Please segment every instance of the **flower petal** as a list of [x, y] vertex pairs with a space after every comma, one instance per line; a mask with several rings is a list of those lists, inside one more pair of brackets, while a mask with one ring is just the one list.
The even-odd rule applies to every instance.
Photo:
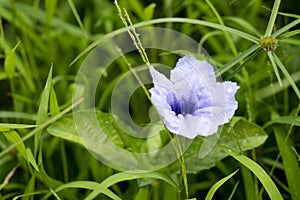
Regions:
[[235, 83], [228, 81], [221, 83], [216, 82], [215, 74], [212, 66], [205, 61], [199, 61], [194, 56], [188, 55], [190, 56], [185, 56], [178, 61], [175, 68], [171, 72], [170, 80], [156, 70], [152, 67], [150, 67], [150, 71], [153, 78], [154, 87], [150, 89], [151, 97], [156, 108], [164, 120], [166, 127], [173, 133], [192, 139], [199, 135], [203, 136], [207, 136], [217, 132], [219, 126], [229, 121], [233, 116], [238, 104], [235, 98], [235, 94], [239, 86]]
[[239, 86], [237, 86], [237, 83], [229, 81], [226, 81], [222, 83], [224, 88], [225, 94], [225, 115], [228, 120], [229, 121], [233, 116], [235, 111], [238, 107], [238, 103], [235, 99], [235, 94], [239, 88]]
[[156, 108], [160, 115], [164, 118], [166, 126], [167, 126], [170, 131], [176, 131], [178, 128], [180, 123], [177, 117], [176, 116], [180, 111], [180, 105], [174, 89], [172, 84], [164, 75], [157, 71], [151, 66], [150, 68], [150, 72], [153, 79], [154, 87], [149, 90], [151, 94], [151, 98]]
[[205, 61], [198, 61], [195, 57], [191, 55], [187, 55], [182, 58], [180, 58], [175, 67], [172, 71], [171, 69], [171, 74], [170, 79], [173, 84], [175, 89], [179, 94], [180, 101], [181, 105], [182, 113], [186, 114], [187, 113], [191, 114], [196, 108], [198, 103], [199, 98], [195, 94], [197, 91], [202, 90], [205, 92], [205, 88], [207, 88], [210, 84], [214, 84], [216, 81], [215, 74], [213, 68], [210, 64]]

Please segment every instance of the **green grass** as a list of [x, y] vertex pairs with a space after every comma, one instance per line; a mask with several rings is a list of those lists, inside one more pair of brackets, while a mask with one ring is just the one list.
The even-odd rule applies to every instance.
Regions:
[[[278, 0], [272, 1], [253, 0], [249, 1], [211, 1], [169, 0], [157, 1], [119, 0], [120, 7], [126, 9], [133, 23], [133, 27], [124, 27], [114, 3], [108, 0], [94, 1], [72, 0], [1, 0], [0, 5], [0, 188], [0, 199], [137, 199], [185, 199], [185, 190], [182, 177], [179, 172], [180, 163], [184, 162], [186, 167], [189, 198], [204, 199], [300, 199], [300, 179], [299, 158], [300, 150], [299, 123], [300, 95], [299, 86], [300, 44], [299, 40], [300, 8], [296, 3]], [[240, 106], [230, 123], [224, 126], [221, 133], [205, 140], [200, 137], [195, 139], [181, 161], [172, 163], [168, 166], [156, 171], [140, 171], [120, 172], [98, 161], [83, 145], [75, 128], [72, 110], [82, 104], [83, 98], [72, 99], [76, 76], [84, 58], [94, 47], [135, 27], [162, 27], [178, 31], [187, 35], [200, 43], [212, 58], [218, 70], [218, 76], [224, 80], [236, 81], [240, 87], [236, 96]], [[108, 67], [100, 81], [95, 99], [100, 123], [104, 134], [121, 148], [131, 151], [143, 152], [148, 149], [155, 149], [167, 143], [170, 139], [165, 130], [160, 130], [161, 135], [147, 140], [126, 136], [112, 119], [110, 98], [114, 88], [123, 75], [138, 65], [144, 64], [138, 51], [134, 51], [115, 61]], [[130, 105], [133, 120], [145, 125], [149, 123], [148, 110], [150, 103], [143, 89], [135, 92]], [[160, 50], [146, 49], [147, 57], [151, 63], [163, 63], [172, 67], [178, 58]], [[264, 42], [261, 36], [270, 36], [278, 41], [278, 47], [268, 52], [260, 45]], [[120, 159], [120, 165], [126, 165], [126, 159], [136, 163], [135, 157]], [[86, 124], [82, 123], [79, 128], [87, 130]], [[83, 84], [91, 84], [87, 78]], [[146, 90], [151, 86], [145, 85]]]

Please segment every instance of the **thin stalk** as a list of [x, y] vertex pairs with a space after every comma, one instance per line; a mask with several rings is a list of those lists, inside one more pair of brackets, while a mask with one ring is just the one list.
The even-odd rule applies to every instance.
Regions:
[[186, 199], [190, 199], [189, 198], [188, 184], [186, 170], [184, 159], [183, 152], [180, 144], [178, 140], [178, 138], [176, 135], [177, 146], [176, 151], [178, 155], [178, 160], [180, 164], [182, 178], [183, 180], [184, 187], [186, 198]]
[[133, 74], [134, 78], [135, 77], [139, 84], [142, 88], [144, 92], [147, 97], [147, 98], [152, 104], [153, 106], [153, 102], [146, 87], [145, 86], [135, 71], [131, 66], [131, 65], [124, 54], [123, 54], [121, 49], [117, 47], [117, 51], [119, 51], [121, 55], [121, 57], [127, 65], [129, 69]]

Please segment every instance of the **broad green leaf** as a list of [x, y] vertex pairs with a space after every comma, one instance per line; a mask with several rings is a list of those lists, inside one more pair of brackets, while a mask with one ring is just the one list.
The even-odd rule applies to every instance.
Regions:
[[228, 180], [234, 175], [235, 175], [237, 171], [234, 172], [223, 178], [217, 182], [212, 186], [208, 192], [208, 194], [206, 196], [205, 200], [212, 200], [214, 195], [218, 188], [219, 188]]
[[243, 155], [239, 155], [235, 153], [231, 150], [230, 149], [226, 149], [226, 153], [227, 152], [234, 158], [242, 164], [252, 171], [261, 182], [268, 194], [271, 199], [272, 200], [283, 200], [281, 194], [276, 186], [272, 180], [269, 176], [264, 170], [264, 169], [255, 162], [249, 158]]
[[73, 117], [71, 116], [73, 115], [68, 115], [66, 116], [52, 124], [47, 128], [47, 131], [52, 135], [59, 138], [66, 140], [70, 142], [76, 143], [82, 145], [83, 145], [81, 140], [76, 130]]
[[[215, 143], [216, 138], [212, 137], [206, 139], [212, 139], [212, 141], [205, 141], [205, 143], [212, 144], [216, 144], [213, 147], [208, 148], [208, 153], [203, 152], [202, 147], [204, 139], [203, 137], [196, 137], [192, 144], [189, 148], [184, 154], [185, 158], [186, 169], [188, 173], [196, 173], [202, 170], [212, 168], [216, 163], [229, 155], [228, 153], [224, 152], [223, 148], [224, 146], [236, 152], [245, 151], [255, 148], [261, 145], [267, 139], [267, 135], [263, 129], [259, 126], [248, 121], [243, 118], [237, 117], [232, 118], [232, 129], [227, 123], [223, 128], [220, 137], [216, 143]], [[201, 155], [205, 155], [204, 157]]]

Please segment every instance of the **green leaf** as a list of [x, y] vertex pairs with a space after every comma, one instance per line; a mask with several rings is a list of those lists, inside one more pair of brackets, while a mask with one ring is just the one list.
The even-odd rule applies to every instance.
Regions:
[[[288, 78], [284, 78], [282, 81], [282, 87], [278, 82], [271, 84], [270, 84], [260, 89], [255, 92], [255, 98], [259, 100], [269, 97], [278, 93], [289, 87], [290, 85], [291, 80], [286, 79]], [[297, 71], [291, 75], [291, 79], [294, 81], [292, 82], [299, 82], [300, 80], [300, 71]]]
[[68, 0], [68, 3], [71, 9], [76, 20], [83, 32], [85, 32], [84, 29], [83, 24], [78, 13], [73, 1], [72, 0]]
[[300, 171], [298, 161], [296, 156], [291, 147], [293, 146], [292, 140], [290, 138], [286, 138], [287, 131], [281, 126], [278, 125], [273, 128], [278, 147], [282, 158], [282, 160], [284, 167], [284, 172], [286, 176], [287, 182], [289, 187], [289, 191], [291, 195], [293, 200], [295, 200], [300, 199], [300, 189], [299, 191], [300, 185], [300, 181], [299, 183], [300, 177]]
[[[259, 42], [259, 38], [253, 36], [244, 32], [231, 28], [227, 26], [223, 26], [219, 24], [210, 22], [203, 20], [192, 19], [184, 18], [177, 18], [173, 17], [175, 18], [163, 18], [150, 20], [138, 23], [133, 25], [134, 28], [143, 27], [149, 25], [163, 23], [187, 23], [204, 26], [210, 27], [214, 29], [222, 30], [243, 38], [252, 42], [256, 44], [255, 45], [247, 50], [246, 51], [246, 52], [250, 54], [256, 50], [260, 47]], [[120, 34], [128, 31], [128, 27], [124, 27], [116, 30], [105, 35], [96, 41], [91, 44], [85, 49], [71, 62], [69, 66], [71, 66], [81, 58], [84, 56], [92, 49], [108, 39]], [[234, 62], [238, 63], [241, 59], [239, 54], [239, 59]], [[249, 51], [253, 51], [251, 52], [249, 53]], [[242, 55], [245, 56], [246, 58], [246, 55]]]
[[[54, 189], [54, 193], [55, 191], [56, 193], [65, 189], [72, 188], [80, 188], [92, 190], [98, 190], [99, 193], [103, 193], [104, 194], [112, 199], [119, 199], [117, 200], [121, 199], [112, 192], [112, 191], [96, 182], [86, 181], [73, 181], [75, 182], [70, 182], [62, 185]], [[48, 192], [42, 199], [42, 200], [49, 199], [50, 195], [51, 197], [51, 192]]]
[[73, 117], [72, 115], [68, 115], [50, 125], [47, 129], [48, 132], [52, 135], [59, 138], [66, 140], [70, 142], [76, 143], [80, 145], [83, 145], [81, 140], [76, 130]]
[[[41, 98], [38, 110], [38, 118], [36, 122], [37, 126], [38, 125], [46, 121], [48, 118], [49, 103], [50, 93], [52, 86], [52, 70], [53, 68], [51, 67], [49, 72], [45, 86], [43, 91], [41, 95]], [[40, 131], [39, 131], [35, 134], [34, 141], [34, 148], [35, 146], [34, 152], [35, 157], [39, 148], [40, 137], [42, 132]]]
[[[156, 172], [149, 172], [134, 171], [130, 172], [121, 172], [117, 174], [115, 174], [111, 176], [106, 179], [101, 183], [101, 187], [103, 186], [108, 188], [109, 187], [119, 182], [141, 178], [150, 178], [159, 179], [164, 181], [175, 188], [177, 188], [177, 186], [175, 182], [171, 179], [163, 174]], [[90, 200], [94, 198], [100, 194], [100, 192], [96, 188], [86, 199], [86, 200]]]
[[50, 115], [53, 116], [57, 115], [60, 111], [56, 95], [55, 91], [52, 85], [50, 92], [50, 101], [49, 103]]
[[17, 199], [21, 197], [23, 197], [22, 200], [30, 200], [33, 198], [29, 198], [35, 194], [35, 189], [36, 177], [36, 173], [33, 173], [33, 174], [30, 179], [29, 182], [28, 182], [23, 195], [18, 196], [13, 199], [13, 200]]
[[291, 86], [294, 90], [299, 100], [300, 100], [300, 92], [296, 84], [293, 80], [289, 73], [286, 69], [284, 65], [283, 65], [281, 61], [274, 52], [272, 54], [276, 63], [285, 76], [287, 80], [290, 84]]
[[[10, 143], [13, 143], [11, 144], [18, 142], [18, 141], [22, 139], [21, 138], [18, 133], [14, 130], [10, 130], [2, 131], [0, 130], [2, 133]], [[24, 159], [27, 160], [27, 154], [25, 145], [23, 142], [19, 144], [16, 147], [17, 151], [21, 154]]]
[[30, 148], [28, 148], [26, 149], [28, 160], [28, 161], [34, 168], [38, 173], [39, 171], [39, 169], [34, 157]]
[[55, 13], [57, 6], [57, 0], [45, 0], [45, 7], [47, 19], [47, 25], [50, 25], [52, 20], [53, 16]]
[[0, 131], [4, 130], [2, 131], [4, 131], [8, 129], [19, 129], [28, 128], [32, 128], [36, 127], [36, 125], [22, 124], [5, 123], [4, 123], [0, 123]]
[[282, 85], [282, 81], [279, 73], [278, 68], [274, 60], [274, 58], [271, 52], [268, 52], [267, 54], [269, 58], [269, 60], [270, 60], [275, 74], [278, 81], [280, 88]]
[[[205, 138], [201, 137], [196, 137], [191, 145], [188, 150], [184, 153], [185, 159], [186, 169], [188, 173], [196, 173], [202, 170], [212, 168], [219, 161], [228, 156], [229, 154], [223, 150], [224, 146], [234, 151], [238, 152], [242, 151], [246, 151], [257, 147], [264, 143], [267, 138], [267, 135], [263, 129], [259, 126], [246, 120], [246, 119], [238, 117], [234, 117], [232, 120], [232, 128], [227, 123], [223, 128], [220, 137], [216, 144], [215, 142], [216, 138], [212, 137]], [[207, 148], [208, 153], [203, 152], [202, 147], [205, 139], [213, 141], [206, 141], [205, 142], [206, 143], [214, 145], [213, 147]]]
[[291, 116], [280, 116], [282, 117], [278, 117], [267, 122], [263, 127], [264, 128], [266, 128], [274, 124], [286, 124], [290, 125], [292, 124], [296, 126], [300, 126], [300, 117], [298, 116], [299, 117]]
[[238, 25], [239, 27], [243, 27], [245, 29], [250, 31], [255, 34], [255, 35], [259, 37], [260, 35], [261, 37], [261, 35], [257, 29], [245, 19], [243, 18], [232, 16], [228, 16], [224, 17], [224, 20], [229, 21], [231, 21]]
[[275, 19], [276, 19], [280, 4], [281, 0], [275, 0], [271, 13], [271, 16], [270, 16], [268, 24], [265, 32], [265, 36], [271, 36], [273, 29], [273, 28], [275, 24]]
[[237, 170], [236, 171], [223, 178], [217, 182], [212, 186], [208, 192], [208, 194], [206, 196], [205, 200], [212, 200], [214, 195], [218, 188], [222, 186], [222, 185], [234, 175], [236, 174]]
[[149, 199], [149, 187], [141, 187], [138, 192], [138, 193], [135, 198], [134, 200], [144, 200]]
[[145, 21], [153, 19], [154, 10], [156, 6], [156, 5], [155, 3], [151, 3], [151, 4], [147, 6], [144, 10], [143, 15], [143, 21]]
[[14, 77], [15, 69], [16, 65], [15, 56], [15, 51], [18, 46], [19, 46], [20, 42], [17, 43], [17, 44], [10, 52], [6, 57], [4, 63], [4, 68], [7, 75], [10, 79]]
[[272, 180], [269, 176], [263, 169], [262, 167], [261, 167], [255, 162], [249, 158], [243, 155], [239, 155], [235, 153], [231, 150], [230, 149], [226, 149], [227, 154], [228, 153], [234, 158], [242, 164], [252, 171], [261, 182], [264, 187], [272, 200], [283, 200], [281, 194], [276, 186]]

